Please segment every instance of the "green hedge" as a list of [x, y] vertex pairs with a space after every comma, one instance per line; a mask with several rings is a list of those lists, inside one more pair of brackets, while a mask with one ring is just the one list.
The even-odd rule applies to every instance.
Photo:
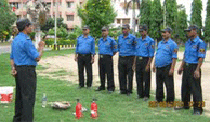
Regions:
[[[56, 41], [57, 44], [60, 45], [75, 45], [76, 44], [76, 40], [72, 40], [66, 39], [68, 40], [63, 39], [59, 39], [59, 37]], [[54, 39], [46, 39], [45, 42], [46, 45], [53, 45], [54, 43]]]

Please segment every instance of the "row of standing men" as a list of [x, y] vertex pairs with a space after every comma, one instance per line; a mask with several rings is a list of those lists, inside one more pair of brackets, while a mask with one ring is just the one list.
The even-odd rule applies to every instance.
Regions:
[[[109, 27], [102, 27], [102, 38], [99, 39], [98, 44], [98, 60], [100, 72], [100, 76], [101, 86], [95, 90], [98, 91], [105, 90], [105, 80], [107, 77], [107, 89], [109, 94], [115, 91], [114, 75], [113, 60], [113, 56], [119, 51], [119, 55], [118, 66], [119, 76], [120, 94], [127, 94], [129, 97], [131, 93], [132, 95], [133, 79], [134, 70], [136, 75], [137, 94], [137, 98], [143, 98], [146, 102], [150, 96], [150, 65], [153, 59], [155, 51], [155, 43], [154, 39], [150, 38], [147, 34], [148, 29], [146, 25], [139, 25], [139, 31], [142, 37], [138, 38], [128, 32], [130, 32], [130, 25], [122, 25], [122, 32], [123, 34], [119, 36], [117, 42], [112, 38], [108, 36], [109, 32]], [[181, 65], [178, 70], [178, 74], [181, 74], [183, 71], [182, 84], [182, 101], [184, 102], [184, 106], [179, 109], [189, 109], [190, 96], [191, 92], [193, 94], [194, 108], [194, 115], [201, 115], [203, 110], [201, 106], [198, 105], [198, 102], [202, 102], [201, 83], [201, 68], [202, 62], [206, 55], [206, 44], [198, 37], [197, 33], [198, 29], [196, 25], [190, 25], [185, 31], [187, 32], [189, 39], [185, 44], [185, 48], [184, 57]], [[166, 103], [174, 103], [174, 68], [176, 63], [178, 46], [171, 38], [172, 29], [168, 27], [160, 31], [162, 35], [162, 40], [158, 44], [157, 52], [156, 52], [154, 64], [153, 68], [153, 72], [156, 72], [156, 98], [157, 102], [163, 102], [163, 83], [165, 82], [166, 87], [167, 91], [167, 96]], [[77, 40], [75, 59], [78, 63], [79, 84], [79, 88], [84, 88], [84, 68], [87, 72], [87, 87], [91, 89], [92, 83], [92, 64], [94, 63], [95, 49], [95, 42], [94, 38], [89, 35], [90, 28], [86, 24], [83, 28], [83, 35], [79, 36]]]

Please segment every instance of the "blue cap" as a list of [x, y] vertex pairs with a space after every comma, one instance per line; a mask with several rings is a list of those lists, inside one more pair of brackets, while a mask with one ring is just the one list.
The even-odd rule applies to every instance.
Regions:
[[185, 31], [198, 30], [198, 29], [197, 25], [191, 25], [186, 29], [185, 30]]
[[83, 27], [83, 31], [85, 29], [89, 29], [89, 26], [88, 25], [84, 25]]
[[166, 28], [161, 30], [161, 32], [167, 32], [171, 33], [172, 31], [173, 30], [169, 27]]
[[139, 27], [139, 31], [147, 31], [148, 30], [147, 25], [143, 24], [145, 25], [140, 25]]
[[130, 29], [130, 28], [129, 24], [124, 24], [122, 27], [122, 29]]

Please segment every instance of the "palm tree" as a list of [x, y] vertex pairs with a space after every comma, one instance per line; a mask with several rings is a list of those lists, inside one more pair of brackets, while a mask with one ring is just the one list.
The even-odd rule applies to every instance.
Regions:
[[132, 18], [133, 28], [132, 26], [133, 30], [133, 33], [135, 33], [135, 8], [140, 9], [140, 0], [130, 0], [127, 4], [127, 0], [124, 0], [124, 8], [127, 15], [130, 7], [131, 9], [131, 5], [133, 5], [132, 8]]

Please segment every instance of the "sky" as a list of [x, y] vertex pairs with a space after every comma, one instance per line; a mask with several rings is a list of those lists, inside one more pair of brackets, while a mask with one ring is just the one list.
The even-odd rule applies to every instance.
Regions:
[[[188, 21], [190, 18], [190, 5], [192, 4], [193, 0], [176, 0], [178, 5], [182, 4], [183, 5], [184, 5], [186, 9], [186, 13], [188, 16]], [[204, 27], [205, 24], [206, 13], [207, 1], [209, 0], [201, 0], [202, 2], [202, 9], [203, 7], [202, 14], [202, 21]], [[160, 0], [163, 1], [165, 0]]]

